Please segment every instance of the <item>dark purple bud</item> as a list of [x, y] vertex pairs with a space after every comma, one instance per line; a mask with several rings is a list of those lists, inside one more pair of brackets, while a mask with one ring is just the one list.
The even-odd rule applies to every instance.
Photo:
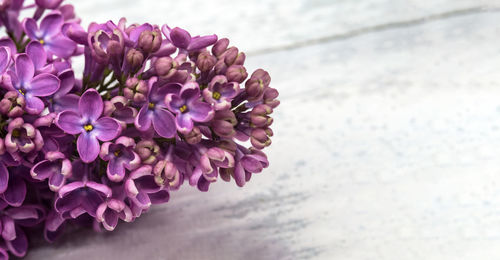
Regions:
[[5, 94], [3, 99], [0, 102], [0, 113], [6, 115], [11, 118], [19, 117], [20, 116], [24, 114], [25, 100], [24, 96], [22, 95], [18, 95], [18, 92], [14, 91], [10, 91]]
[[250, 114], [251, 122], [255, 127], [266, 127], [271, 125], [273, 121], [272, 117], [267, 116], [273, 112], [273, 111], [271, 107], [267, 105], [263, 104], [260, 104], [255, 107], [252, 110]]
[[223, 38], [219, 40], [218, 40], [212, 48], [212, 53], [217, 57], [221, 56], [227, 49], [227, 48], [229, 44], [229, 40], [227, 38]]
[[175, 73], [175, 70], [173, 69], [176, 64], [174, 60], [172, 58], [168, 57], [162, 57], [158, 59], [157, 59], [154, 65], [155, 70], [158, 76], [163, 77], [167, 77]]
[[278, 91], [276, 89], [268, 87], [264, 92], [263, 99], [265, 104], [269, 105], [272, 108], [276, 108], [280, 103], [280, 101], [276, 99], [279, 95]]
[[225, 64], [224, 60], [218, 60], [215, 65], [214, 68], [215, 73], [218, 75], [224, 75], [226, 72], [228, 68], [229, 67]]
[[246, 79], [248, 75], [244, 66], [240, 65], [231, 65], [227, 70], [225, 74], [228, 81], [229, 82], [236, 82], [241, 83]]
[[216, 111], [212, 125], [213, 130], [218, 136], [226, 138], [230, 138], [234, 136], [235, 132], [234, 126], [236, 126], [237, 122], [237, 120], [233, 112], [229, 110], [219, 110], [221, 111]]
[[135, 70], [141, 67], [144, 60], [144, 58], [143, 54], [139, 51], [135, 49], [130, 49], [127, 53], [126, 58], [127, 62], [130, 66], [132, 70]]
[[269, 74], [265, 71], [261, 69], [258, 69], [252, 74], [250, 78], [245, 84], [245, 89], [248, 96], [248, 100], [251, 101], [255, 101], [260, 99], [263, 97], [265, 89], [269, 86], [270, 80], [271, 80]]
[[196, 66], [203, 72], [211, 70], [214, 66], [217, 60], [216, 57], [212, 56], [208, 51], [202, 51], [198, 56], [196, 62]]
[[136, 152], [140, 157], [143, 164], [147, 164], [151, 165], [156, 163], [158, 159], [158, 156], [160, 152], [160, 147], [154, 141], [150, 140], [145, 140], [147, 141], [141, 141], [136, 145], [135, 150]]
[[76, 18], [76, 16], [74, 10], [74, 6], [70, 4], [66, 4], [59, 7], [58, 9], [63, 17], [64, 21], [67, 21]]
[[245, 53], [244, 52], [240, 52], [234, 62], [233, 65], [243, 65], [245, 61], [246, 57]]
[[257, 128], [252, 130], [251, 135], [251, 143], [253, 147], [260, 150], [270, 145], [271, 144], [271, 140], [268, 136], [272, 136], [272, 132], [269, 128], [267, 129]]
[[196, 127], [193, 127], [192, 131], [184, 135], [186, 142], [190, 144], [195, 144], [200, 142], [202, 138], [202, 135], [199, 128], [195, 126]]
[[149, 53], [156, 52], [160, 48], [162, 40], [161, 33], [159, 29], [155, 29], [154, 31], [143, 31], [139, 37], [138, 42], [138, 47], [142, 49], [144, 52]]
[[233, 64], [238, 56], [238, 49], [235, 47], [230, 47], [224, 54], [224, 62], [229, 66]]

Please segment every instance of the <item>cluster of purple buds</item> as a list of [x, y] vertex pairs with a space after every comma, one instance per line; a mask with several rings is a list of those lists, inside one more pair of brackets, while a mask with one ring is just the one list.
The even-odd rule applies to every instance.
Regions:
[[[7, 33], [0, 43], [0, 259], [8, 259], [9, 253], [18, 257], [25, 256], [28, 246], [26, 231], [42, 225], [46, 240], [53, 241], [62, 234], [65, 226], [75, 224], [91, 226], [98, 230], [114, 230], [120, 219], [130, 223], [155, 204], [167, 203], [171, 193], [185, 183], [207, 192], [210, 184], [220, 179], [227, 181], [234, 179], [237, 186], [243, 186], [255, 174], [268, 167], [268, 159], [262, 150], [271, 144], [272, 111], [279, 105], [277, 89], [270, 87], [270, 75], [261, 68], [249, 74], [244, 66], [245, 54], [229, 44], [229, 39], [218, 39], [216, 35], [192, 36], [184, 29], [147, 24], [126, 25], [125, 18], [118, 22], [92, 23], [85, 31], [70, 5], [64, 5], [61, 0], [37, 0], [30, 4], [20, 0], [0, 0], [0, 24]], [[83, 75], [79, 79], [73, 71], [72, 59], [82, 54], [85, 60]], [[30, 16], [21, 17], [28, 9], [33, 11]]]

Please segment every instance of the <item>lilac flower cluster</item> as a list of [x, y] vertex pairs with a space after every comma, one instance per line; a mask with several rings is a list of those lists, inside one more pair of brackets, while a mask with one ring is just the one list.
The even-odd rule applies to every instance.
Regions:
[[[147, 24], [126, 25], [125, 18], [118, 22], [92, 23], [85, 31], [71, 6], [62, 4], [62, 0], [37, 0], [30, 4], [22, 0], [0, 0], [0, 24], [8, 34], [0, 42], [0, 259], [7, 259], [10, 254], [20, 257], [25, 255], [28, 247], [26, 231], [42, 225], [46, 240], [55, 241], [68, 223], [87, 225], [99, 229], [114, 230], [119, 220], [131, 222], [155, 204], [167, 203], [171, 192], [186, 182], [204, 192], [219, 178], [225, 181], [233, 180], [241, 187], [253, 176], [268, 166], [268, 160], [262, 150], [271, 144], [273, 118], [269, 117], [279, 104], [277, 90], [269, 86], [271, 76], [261, 68], [249, 75], [244, 65], [245, 54], [229, 44], [229, 39], [218, 39], [216, 35], [192, 36], [182, 28]], [[82, 54], [86, 60], [82, 78], [75, 77], [71, 61]], [[21, 17], [28, 9], [33, 11], [30, 16]]]

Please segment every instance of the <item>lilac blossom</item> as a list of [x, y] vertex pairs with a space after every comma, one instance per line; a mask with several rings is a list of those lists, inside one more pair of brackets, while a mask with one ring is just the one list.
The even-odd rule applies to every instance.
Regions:
[[101, 159], [108, 162], [107, 170], [107, 174], [108, 178], [112, 181], [118, 182], [122, 180], [125, 176], [125, 169], [129, 170], [133, 170], [140, 166], [141, 160], [138, 154], [134, 151], [135, 145], [135, 141], [131, 138], [122, 136], [113, 143], [109, 142], [104, 143], [101, 148], [100, 155]]
[[77, 148], [82, 160], [87, 163], [94, 161], [98, 156], [100, 149], [99, 141], [109, 141], [117, 137], [121, 131], [121, 126], [115, 119], [108, 117], [101, 117], [103, 110], [103, 102], [98, 92], [94, 90], [87, 90], [82, 96], [79, 101], [79, 108], [78, 112], [70, 111], [64, 111], [58, 114], [56, 120], [56, 124], [66, 133], [75, 135], [80, 134], [77, 141]]
[[[117, 22], [91, 23], [86, 30], [82, 27], [73, 7], [62, 0], [35, 0], [33, 4], [20, 0], [0, 1], [0, 26], [6, 33], [0, 41], [0, 259], [24, 256], [28, 249], [28, 235], [42, 230], [46, 241], [53, 242], [64, 233], [66, 225], [92, 227], [97, 231], [114, 230], [120, 221], [131, 222], [155, 205], [169, 202], [171, 193], [187, 183], [201, 191], [208, 191], [210, 185], [220, 179], [243, 186], [270, 164], [264, 151], [271, 143], [273, 121], [272, 114], [280, 103], [278, 91], [270, 86], [272, 78], [261, 68], [249, 74], [244, 64], [247, 56], [225, 38], [219, 39], [216, 35], [194, 36], [179, 27], [151, 24], [130, 24], [123, 18]], [[74, 58], [82, 55], [84, 59], [83, 75], [78, 75], [73, 65]]]
[[168, 94], [165, 98], [165, 102], [170, 111], [176, 113], [176, 120], [175, 122], [178, 130], [183, 133], [187, 133], [191, 131], [195, 122], [206, 122], [212, 119], [214, 112], [210, 105], [201, 101], [200, 90], [197, 83], [185, 85], [179, 94]]
[[14, 71], [8, 71], [7, 74], [10, 79], [6, 85], [7, 89], [19, 91], [19, 95], [25, 96], [26, 104], [26, 109], [28, 113], [34, 114], [38, 114], [43, 111], [44, 106], [43, 101], [39, 98], [53, 95], [59, 88], [60, 80], [54, 75], [46, 73], [42, 73], [35, 76], [35, 67], [33, 62], [27, 54], [20, 54], [15, 59]]
[[76, 44], [61, 33], [61, 28], [64, 22], [62, 15], [58, 12], [53, 12], [44, 17], [41, 22], [39, 27], [34, 19], [30, 18], [26, 18], [23, 22], [23, 26], [24, 30], [29, 38], [36, 41], [39, 41], [44, 47], [49, 54], [54, 54], [60, 57], [66, 58], [72, 55], [76, 47]]

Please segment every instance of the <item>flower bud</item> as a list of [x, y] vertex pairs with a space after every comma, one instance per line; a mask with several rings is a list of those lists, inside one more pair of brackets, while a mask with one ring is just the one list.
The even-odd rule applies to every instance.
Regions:
[[0, 102], [0, 113], [6, 115], [11, 118], [22, 116], [24, 114], [25, 100], [24, 96], [20, 95], [15, 91], [10, 91], [5, 94], [3, 99]]
[[217, 60], [214, 56], [213, 56], [207, 51], [202, 51], [198, 56], [196, 62], [196, 66], [203, 72], [211, 70], [214, 66]]
[[267, 116], [273, 112], [273, 111], [271, 107], [267, 105], [263, 104], [260, 104], [255, 107], [252, 110], [250, 114], [250, 118], [253, 125], [257, 127], [266, 127], [271, 125], [273, 121], [272, 117]]
[[241, 83], [246, 79], [248, 75], [244, 66], [240, 65], [231, 65], [227, 70], [225, 74], [228, 81], [231, 82], [236, 82]]
[[273, 135], [272, 134], [272, 129], [270, 132], [266, 129], [258, 128], [256, 128], [252, 130], [250, 140], [253, 147], [260, 150], [268, 146], [272, 143], [270, 138], [268, 137]]
[[280, 103], [280, 101], [275, 98], [277, 98], [279, 94], [277, 90], [269, 87], [270, 88], [266, 88], [266, 89], [263, 96], [264, 104], [268, 105], [272, 108], [273, 108], [277, 107]]
[[132, 70], [135, 70], [141, 67], [143, 63], [144, 59], [144, 58], [143, 54], [139, 51], [135, 49], [131, 49], [127, 52], [126, 59]]
[[156, 163], [158, 159], [158, 156], [160, 151], [160, 147], [154, 141], [150, 140], [145, 140], [147, 141], [141, 141], [136, 145], [135, 150], [141, 159], [142, 163], [151, 165]]
[[236, 60], [236, 59], [238, 55], [238, 49], [235, 47], [230, 47], [224, 54], [224, 61], [228, 66], [233, 65]]
[[162, 39], [161, 36], [161, 32], [157, 29], [153, 30], [155, 31], [150, 31], [148, 30], [141, 33], [138, 40], [138, 47], [144, 51], [144, 52], [149, 53], [155, 52], [160, 48]]
[[130, 78], [126, 81], [125, 86], [126, 86], [123, 91], [124, 91], [124, 97], [137, 103], [145, 102], [147, 94], [148, 90], [148, 86], [146, 82], [142, 80], [138, 80], [137, 78]]
[[250, 78], [245, 84], [245, 89], [248, 96], [248, 100], [250, 101], [254, 101], [258, 100], [262, 98], [266, 87], [268, 87], [270, 82], [270, 78], [269, 74], [265, 71], [261, 69], [258, 69], [252, 74]]
[[168, 57], [162, 57], [158, 59], [157, 59], [154, 65], [155, 70], [158, 76], [162, 77], [166, 77], [173, 74], [176, 71], [172, 68], [174, 68], [176, 64], [174, 60], [172, 58]]
[[240, 52], [234, 62], [233, 65], [243, 65], [245, 61], [246, 57], [245, 53], [244, 52]]
[[227, 71], [228, 67], [224, 62], [223, 60], [218, 60], [220, 61], [217, 61], [214, 67], [214, 70], [217, 75], [225, 75], [226, 71]]
[[215, 133], [219, 136], [225, 138], [230, 138], [234, 136], [236, 132], [235, 131], [234, 126], [236, 126], [237, 122], [236, 118], [233, 112], [229, 110], [222, 110], [216, 112], [212, 124], [212, 128]]
[[227, 48], [229, 44], [229, 40], [226, 38], [222, 38], [216, 42], [212, 48], [212, 53], [217, 57], [221, 56], [227, 49]]
[[195, 144], [200, 142], [202, 138], [202, 135], [199, 128], [195, 126], [196, 127], [193, 127], [192, 131], [187, 134], [184, 135], [185, 138], [187, 143], [191, 144]]

